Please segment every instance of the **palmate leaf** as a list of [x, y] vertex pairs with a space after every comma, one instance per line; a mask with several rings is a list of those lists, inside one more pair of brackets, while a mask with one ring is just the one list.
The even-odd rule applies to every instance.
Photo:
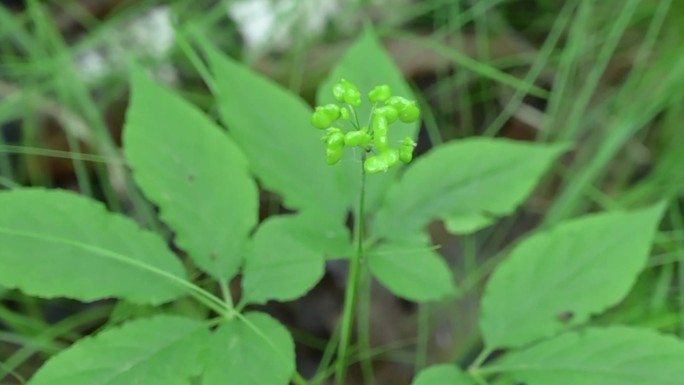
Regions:
[[295, 360], [294, 343], [287, 329], [274, 319], [263, 313], [254, 312], [245, 314], [245, 320], [234, 319], [221, 324], [212, 337], [206, 361], [203, 385], [224, 385], [233, 383], [243, 385], [287, 385], [295, 369]]
[[681, 340], [645, 329], [621, 327], [613, 327], [603, 329], [595, 328], [577, 332], [567, 333], [525, 349], [511, 352], [487, 369], [499, 372], [507, 372], [518, 381], [530, 385], [564, 385], [571, 384], [594, 385], [681, 385], [684, 380], [684, 344]]
[[470, 138], [449, 143], [438, 147], [413, 162], [399, 181], [391, 187], [374, 221], [374, 235], [387, 238], [401, 238], [420, 230], [432, 220], [439, 217], [445, 218], [453, 230], [464, 233], [473, 231], [489, 224], [495, 218], [512, 213], [523, 201], [555, 159], [566, 149], [566, 145], [540, 145], [502, 139]]
[[247, 236], [257, 221], [258, 198], [256, 185], [249, 175], [246, 159], [239, 149], [223, 131], [200, 111], [170, 91], [156, 84], [145, 76], [140, 69], [133, 68], [131, 100], [124, 130], [124, 148], [126, 157], [133, 170], [134, 179], [148, 197], [161, 208], [161, 218], [176, 231], [176, 242], [207, 273], [221, 279], [229, 279], [237, 273]]
[[267, 188], [281, 195], [286, 206], [293, 209], [308, 209], [316, 211], [323, 215], [342, 221], [346, 212], [345, 201], [338, 188], [334, 173], [325, 163], [324, 146], [321, 140], [322, 132], [312, 127], [310, 122], [312, 111], [300, 98], [246, 67], [223, 55], [214, 48], [206, 46], [205, 50], [215, 77], [219, 112], [232, 137], [244, 151], [249, 161], [251, 169]]
[[[371, 108], [366, 96], [376, 85], [385, 84], [390, 86], [393, 95], [403, 96], [408, 99], [415, 99], [412, 91], [401, 72], [380, 42], [372, 28], [368, 25], [337, 63], [326, 79], [319, 87], [317, 93], [317, 103], [321, 105], [329, 103], [336, 103], [332, 94], [333, 85], [338, 81], [343, 78], [357, 85], [362, 95], [362, 106], [355, 108], [361, 124], [365, 126], [370, 115]], [[332, 171], [338, 175], [340, 189], [348, 207], [356, 207], [361, 180], [361, 152], [357, 149], [346, 149], [344, 158], [334, 166]], [[385, 172], [367, 177], [365, 186], [366, 196], [365, 209], [370, 212], [375, 211], [383, 194], [396, 175], [400, 167], [393, 167]], [[398, 148], [401, 140], [407, 136], [413, 138], [417, 136], [419, 122], [405, 123], [397, 121], [389, 128], [389, 143], [392, 148]]]
[[298, 216], [273, 216], [261, 224], [253, 237], [246, 259], [242, 277], [243, 293], [243, 300], [247, 303], [264, 303], [270, 300], [291, 300], [301, 296], [309, 290], [323, 277], [325, 260], [322, 253], [313, 249], [292, 232], [298, 225]]
[[619, 212], [589, 215], [578, 219], [568, 221], [548, 230], [537, 233], [518, 244], [507, 259], [496, 270], [487, 284], [482, 303], [481, 328], [486, 346], [491, 348], [518, 347], [542, 338], [552, 336], [567, 328], [586, 322], [592, 314], [600, 313], [625, 297], [646, 263], [649, 252], [664, 206], [657, 205], [646, 209], [629, 212]]
[[171, 316], [158, 316], [153, 318], [131, 321], [120, 327], [105, 331], [93, 337], [86, 337], [55, 356], [42, 366], [27, 385], [131, 385], [135, 384], [156, 385], [191, 385], [190, 378], [201, 374], [202, 364], [202, 354], [210, 336], [208, 329], [202, 322], [186, 318]]
[[442, 364], [429, 367], [420, 371], [414, 380], [411, 385], [474, 385], [474, 382], [457, 366], [449, 364]]
[[142, 229], [132, 220], [117, 214], [108, 213], [102, 204], [70, 192], [59, 190], [27, 189], [17, 189], [0, 193], [0, 283], [10, 288], [18, 288], [28, 294], [45, 297], [63, 296], [84, 301], [90, 301], [110, 297], [119, 297], [138, 304], [158, 304], [175, 299], [185, 293], [190, 284], [185, 277], [186, 273], [182, 265], [157, 235]]
[[418, 302], [434, 301], [444, 299], [456, 295], [458, 292], [454, 284], [451, 271], [448, 265], [440, 255], [431, 248], [427, 240], [423, 241], [419, 239], [408, 239], [403, 241], [397, 241], [379, 246], [368, 253], [368, 265], [373, 276], [393, 293], [399, 297]]

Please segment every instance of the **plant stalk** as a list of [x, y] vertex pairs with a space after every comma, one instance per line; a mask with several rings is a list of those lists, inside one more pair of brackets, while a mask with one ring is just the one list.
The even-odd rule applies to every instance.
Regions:
[[357, 320], [358, 325], [357, 330], [358, 336], [357, 349], [359, 353], [363, 382], [366, 385], [376, 385], [372, 363], [373, 357], [367, 353], [371, 351], [370, 334], [371, 323], [370, 306], [372, 294], [372, 278], [368, 269], [363, 269], [363, 263], [360, 274], [357, 313], [358, 313]]
[[349, 270], [345, 292], [345, 298], [340, 338], [340, 343], [338, 347], [338, 353], [336, 377], [336, 385], [344, 385], [345, 381], [349, 346], [351, 341], [352, 328], [356, 310], [356, 305], [358, 294], [359, 281], [361, 274], [363, 249], [364, 229], [364, 213], [365, 191], [366, 174], [363, 166], [366, 156], [365, 152], [363, 152], [361, 162], [361, 183], [358, 210], [355, 220], [355, 235], [357, 244], [356, 251], [350, 262]]

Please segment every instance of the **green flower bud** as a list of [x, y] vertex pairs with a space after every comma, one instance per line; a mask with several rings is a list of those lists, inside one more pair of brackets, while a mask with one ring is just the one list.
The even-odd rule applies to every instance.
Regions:
[[385, 160], [388, 166], [389, 167], [390, 167], [396, 164], [399, 160], [399, 154], [397, 150], [395, 149], [388, 149], [380, 154], [378, 156]]
[[344, 79], [341, 79], [341, 80], [333, 85], [333, 90], [332, 90], [334, 98], [339, 102], [343, 102], [348, 88], [349, 88], [349, 82]]
[[326, 164], [331, 165], [335, 164], [342, 158], [343, 154], [344, 147], [335, 147], [327, 146], [326, 149]]
[[389, 147], [387, 135], [381, 135], [376, 132], [375, 134], [374, 132], [374, 143], [377, 148], [381, 151], [387, 150]]
[[403, 97], [399, 96], [393, 96], [386, 100], [385, 105], [393, 107], [397, 112], [401, 112], [410, 102], [409, 100]]
[[413, 152], [416, 144], [410, 137], [406, 137], [402, 142], [399, 149], [399, 158], [403, 163], [408, 163], [412, 160], [413, 156]]
[[404, 107], [404, 109], [399, 112], [399, 119], [403, 122], [407, 123], [414, 122], [418, 120], [420, 116], [420, 110], [415, 102], [412, 101]]
[[368, 98], [371, 103], [375, 103], [380, 101], [384, 101], [391, 96], [391, 88], [387, 85], [379, 85], [369, 92]]
[[380, 172], [385, 171], [392, 166], [397, 163], [399, 158], [398, 151], [393, 149], [389, 149], [377, 155], [368, 157], [364, 163], [364, 170], [371, 174]]
[[353, 106], [360, 106], [361, 104], [361, 93], [356, 88], [350, 89], [352, 88], [348, 89], [343, 100], [347, 103]]
[[338, 105], [334, 104], [328, 104], [321, 107], [317, 107], [322, 109], [323, 111], [332, 121], [337, 120], [340, 116], [340, 108]]
[[388, 121], [386, 117], [382, 115], [377, 115], [373, 117], [372, 126], [374, 132], [379, 131], [384, 132], [386, 133], [388, 129]]
[[334, 121], [340, 117], [340, 107], [334, 104], [326, 104], [328, 105], [316, 107], [314, 112], [312, 116], [311, 122], [313, 126], [320, 129], [324, 129], [330, 127]]
[[349, 110], [348, 109], [343, 107], [340, 111], [341, 116], [343, 119], [348, 121], [350, 118]]
[[372, 137], [368, 133], [362, 130], [352, 131], [346, 133], [344, 142], [346, 146], [364, 146], [370, 143]]
[[326, 112], [323, 107], [317, 107], [311, 117], [311, 124], [316, 128], [321, 129], [325, 129], [330, 127], [333, 121], [334, 120], [330, 118], [329, 113]]
[[377, 115], [384, 116], [390, 124], [397, 120], [398, 114], [398, 112], [394, 107], [390, 106], [382, 106], [384, 107], [377, 108], [374, 113]]
[[324, 138], [327, 146], [332, 148], [336, 148], [338, 147], [343, 148], [344, 146], [345, 136], [339, 128], [331, 127]]
[[374, 117], [373, 122], [373, 133], [374, 143], [377, 148], [382, 152], [388, 149], [388, 126], [387, 119], [383, 116], [378, 115]]
[[343, 78], [333, 86], [333, 95], [338, 102], [345, 102], [354, 106], [359, 106], [361, 103], [361, 95], [356, 85], [344, 79]]
[[399, 159], [404, 163], [410, 163], [413, 158], [413, 151], [411, 150], [407, 150], [403, 148], [399, 150]]
[[386, 171], [389, 167], [387, 160], [383, 158], [378, 155], [374, 156], [371, 156], [366, 159], [364, 163], [364, 169], [367, 173], [372, 174], [378, 173], [382, 171]]

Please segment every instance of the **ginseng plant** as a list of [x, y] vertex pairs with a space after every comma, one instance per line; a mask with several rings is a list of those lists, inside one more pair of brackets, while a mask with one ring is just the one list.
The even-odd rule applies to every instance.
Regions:
[[[684, 343], [643, 327], [598, 325], [592, 321], [607, 309], [629, 299], [630, 290], [644, 270], [666, 205], [658, 202], [639, 210], [602, 212], [559, 221], [529, 234], [496, 259], [501, 263], [474, 267], [464, 282], [455, 283], [453, 269], [436, 250], [427, 231], [428, 224], [440, 220], [448, 232], [466, 237], [517, 211], [556, 159], [570, 147], [567, 143], [532, 143], [481, 137], [460, 139], [437, 145], [413, 160], [420, 112], [409, 87], [371, 29], [366, 29], [320, 85], [315, 111], [298, 96], [216, 50], [197, 35], [209, 68], [196, 56], [190, 56], [212, 91], [223, 126], [172, 90], [154, 83], [137, 65], [131, 68], [131, 100], [124, 129], [123, 154], [136, 186], [159, 210], [158, 220], [140, 223], [85, 196], [60, 190], [22, 187], [0, 192], [0, 285], [19, 296], [62, 297], [114, 308], [102, 328], [54, 354], [55, 330], [30, 329], [23, 338], [38, 342], [21, 348], [0, 366], [9, 374], [36, 350], [50, 356], [27, 383], [31, 385], [226, 385], [321, 384], [335, 372], [337, 385], [345, 384], [349, 359], [360, 359], [365, 383], [374, 384], [373, 361], [369, 356], [368, 303], [371, 276], [398, 297], [421, 304], [453, 300], [488, 275], [475, 336], [483, 345], [473, 362], [449, 362], [426, 367], [417, 353], [415, 385], [529, 384], [673, 385], [684, 378]], [[316, 372], [307, 377], [296, 370], [295, 343], [287, 326], [255, 307], [273, 301], [291, 301], [306, 295], [321, 280], [329, 259], [348, 259], [349, 271], [341, 319]], [[270, 191], [289, 212], [259, 219], [259, 189]], [[355, 316], [359, 349], [350, 349]], [[345, 222], [349, 212], [354, 215], [353, 238]], [[680, 250], [674, 238], [659, 247]]]

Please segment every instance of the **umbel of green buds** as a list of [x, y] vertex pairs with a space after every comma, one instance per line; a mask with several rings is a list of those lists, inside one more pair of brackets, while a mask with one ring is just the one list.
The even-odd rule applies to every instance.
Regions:
[[[316, 107], [311, 119], [312, 126], [326, 131], [323, 140], [326, 146], [326, 162], [331, 165], [336, 163], [342, 158], [345, 147], [359, 147], [372, 154], [365, 159], [364, 170], [369, 173], [376, 173], [387, 170], [399, 161], [406, 163], [412, 161], [415, 144], [412, 138], [406, 137], [399, 143], [397, 148], [393, 148], [388, 138], [389, 126], [398, 120], [406, 123], [415, 122], [420, 118], [420, 110], [415, 102], [400, 96], [392, 96], [389, 85], [378, 85], [369, 92], [367, 96], [373, 108], [369, 120], [369, 125], [359, 126], [355, 108], [361, 105], [361, 94], [356, 85], [343, 78], [333, 86], [333, 96], [338, 103], [325, 105]], [[340, 119], [349, 123], [353, 128], [345, 132], [335, 124]]]

